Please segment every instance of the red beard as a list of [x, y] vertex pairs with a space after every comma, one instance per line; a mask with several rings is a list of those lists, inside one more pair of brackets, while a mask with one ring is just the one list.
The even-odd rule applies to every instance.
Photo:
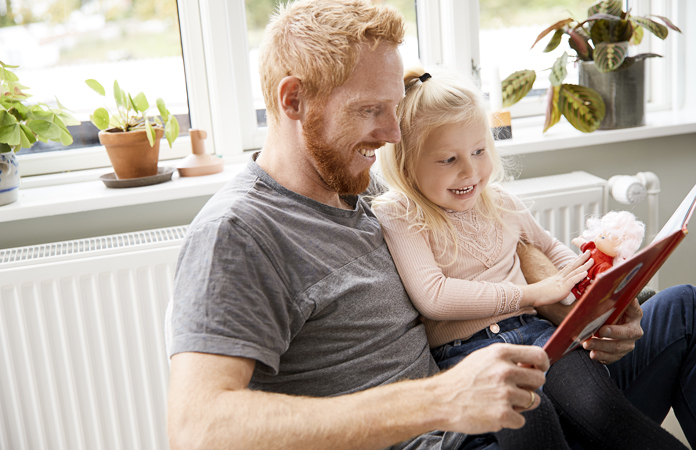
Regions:
[[307, 149], [323, 182], [331, 189], [340, 195], [356, 195], [365, 191], [369, 185], [370, 179], [369, 167], [356, 175], [351, 175], [349, 171], [354, 159], [361, 157], [356, 149], [378, 149], [385, 143], [360, 142], [348, 152], [340, 149], [342, 142], [349, 142], [350, 129], [345, 131], [335, 139], [335, 145], [333, 146], [325, 142], [323, 134], [323, 108], [310, 108], [303, 129], [303, 135]]

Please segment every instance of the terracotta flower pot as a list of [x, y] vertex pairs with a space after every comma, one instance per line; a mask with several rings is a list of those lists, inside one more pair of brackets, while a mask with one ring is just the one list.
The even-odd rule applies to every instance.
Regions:
[[117, 178], [122, 179], [138, 178], [157, 175], [158, 168], [159, 144], [164, 132], [162, 128], [155, 128], [156, 138], [153, 146], [150, 146], [145, 130], [141, 130], [125, 132], [108, 130], [98, 132], [100, 143], [105, 147]]

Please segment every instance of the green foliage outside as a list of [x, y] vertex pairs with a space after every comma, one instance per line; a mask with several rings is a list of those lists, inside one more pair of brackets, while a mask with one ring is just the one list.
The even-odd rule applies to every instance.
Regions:
[[482, 29], [490, 29], [545, 24], [560, 16], [575, 16], [584, 17], [587, 10], [596, 0], [482, 0], [479, 2], [480, 8], [480, 21]]
[[[102, 10], [108, 26], [117, 26], [120, 31], [119, 39], [103, 38], [100, 30], [83, 33], [75, 45], [61, 49], [61, 57], [60, 64], [78, 63], [84, 61], [96, 62], [116, 59], [135, 59], [149, 57], [182, 56], [176, 0], [132, 0], [128, 2], [113, 2], [101, 1]], [[37, 0], [24, 0], [20, 2], [9, 0], [0, 0], [4, 5], [0, 6], [0, 28], [42, 22], [52, 24], [65, 23], [73, 12], [81, 8], [89, 0], [51, 0], [42, 15], [34, 15], [31, 10], [38, 10], [35, 5], [47, 3]], [[164, 31], [158, 32], [144, 31], [139, 23], [150, 20], [156, 20], [166, 24]]]
[[[286, 2], [288, 0], [245, 0], [249, 46], [251, 48], [257, 48], [262, 40], [264, 30], [271, 16], [275, 13], [278, 4]], [[372, 3], [386, 4], [396, 7], [404, 16], [407, 23], [407, 34], [416, 36], [416, 25], [415, 0], [372, 0]]]

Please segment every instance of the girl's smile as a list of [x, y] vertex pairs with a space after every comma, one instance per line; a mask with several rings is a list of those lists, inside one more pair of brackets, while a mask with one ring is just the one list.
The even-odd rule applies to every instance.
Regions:
[[460, 211], [468, 210], [475, 206], [476, 202], [489, 180], [493, 169], [490, 154], [486, 148], [488, 128], [486, 124], [468, 124], [457, 123], [442, 126], [433, 130], [426, 139], [417, 166], [415, 175], [417, 184], [423, 195], [432, 202], [443, 208]]

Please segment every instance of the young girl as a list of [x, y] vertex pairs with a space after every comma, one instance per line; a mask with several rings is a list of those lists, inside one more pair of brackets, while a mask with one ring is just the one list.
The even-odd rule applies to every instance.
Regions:
[[[496, 342], [543, 345], [555, 329], [552, 324], [538, 317], [534, 308], [564, 300], [575, 284], [586, 276], [593, 260], [584, 263], [568, 248], [553, 238], [537, 224], [521, 202], [498, 185], [504, 177], [503, 165], [496, 151], [480, 93], [471, 83], [451, 73], [434, 69], [425, 74], [422, 69], [409, 71], [405, 76], [406, 96], [397, 109], [402, 135], [401, 142], [381, 150], [379, 163], [391, 191], [373, 200], [373, 207], [382, 225], [385, 238], [405, 287], [424, 322], [433, 356], [442, 370], [451, 367], [473, 351]], [[518, 430], [503, 430], [495, 435], [501, 448], [569, 448], [565, 440], [576, 441], [588, 448], [684, 448], [676, 439], [633, 407], [612, 382], [605, 367], [589, 358], [588, 353], [580, 348], [555, 363], [548, 372], [545, 387], [537, 393], [543, 401], [537, 409], [524, 412], [528, 424]], [[521, 240], [537, 246], [560, 270], [557, 275], [541, 282], [527, 286], [516, 252], [517, 245]]]

